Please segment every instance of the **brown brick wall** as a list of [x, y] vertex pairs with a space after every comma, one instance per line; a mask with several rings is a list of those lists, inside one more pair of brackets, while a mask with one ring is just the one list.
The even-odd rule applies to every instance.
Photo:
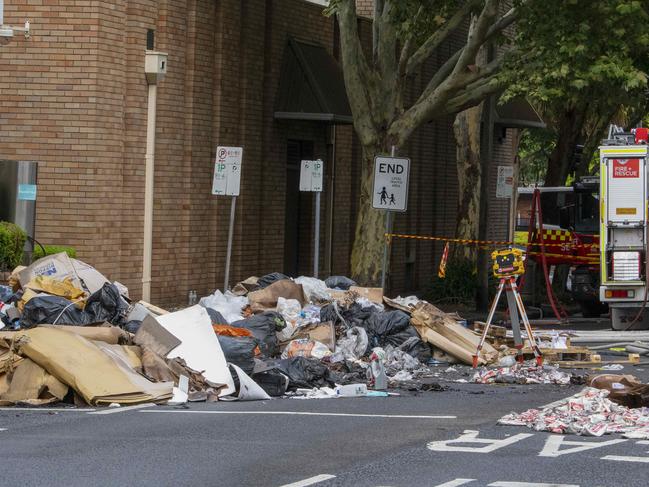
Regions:
[[[327, 157], [330, 133], [326, 126], [316, 123], [274, 121], [273, 113], [288, 35], [319, 43], [334, 52], [334, 19], [322, 17], [320, 6], [299, 0], [131, 0], [99, 1], [61, 0], [5, 0], [5, 22], [16, 25], [29, 17], [35, 32], [29, 42], [19, 38], [0, 48], [0, 159], [40, 160], [37, 238], [44, 243], [75, 245], [80, 258], [127, 285], [136, 298], [140, 294], [147, 99], [147, 86], [143, 71], [147, 28], [156, 29], [156, 49], [169, 53], [168, 74], [158, 88], [152, 300], [163, 305], [184, 302], [189, 288], [204, 294], [222, 286], [230, 200], [210, 195], [216, 145], [243, 145], [244, 151], [242, 190], [238, 200], [231, 281], [284, 269], [287, 140], [313, 141], [315, 157], [326, 159], [326, 187], [322, 197], [321, 270], [326, 265], [327, 209], [334, 207], [331, 273], [347, 275], [354, 232], [361, 150], [350, 126], [336, 127], [335, 174]], [[450, 118], [421, 128], [401, 153], [412, 158], [409, 211], [395, 218], [396, 231], [429, 235], [453, 235], [458, 183]], [[391, 288], [394, 293], [422, 288], [435, 272], [442, 245], [424, 241], [396, 241], [392, 250]], [[300, 225], [300, 272], [311, 272], [313, 223], [310, 198], [306, 198]], [[414, 82], [412, 89], [420, 89], [437, 64], [456, 48], [460, 38], [449, 41]], [[511, 145], [506, 142], [496, 147], [495, 165], [511, 160]], [[489, 236], [498, 237], [506, 228], [506, 211], [503, 222], [494, 225]], [[490, 205], [490, 215], [497, 221], [503, 202]], [[366, 48], [370, 46], [370, 23], [362, 22]], [[333, 178], [335, 195], [331, 202], [328, 189]], [[371, 3], [359, 0], [359, 8], [371, 9]]]

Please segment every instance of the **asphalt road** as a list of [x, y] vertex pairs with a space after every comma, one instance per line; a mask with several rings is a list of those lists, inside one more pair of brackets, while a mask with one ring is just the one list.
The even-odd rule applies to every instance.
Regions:
[[[451, 389], [441, 392], [404, 393], [402, 397], [306, 400], [284, 399], [253, 403], [192, 404], [188, 407], [156, 406], [102, 410], [44, 410], [0, 409], [0, 443], [3, 455], [0, 485], [97, 486], [125, 485], [304, 486], [469, 486], [515, 487], [532, 486], [648, 486], [649, 443], [612, 436], [593, 438], [551, 435], [522, 428], [497, 426], [495, 421], [506, 413], [543, 405], [579, 391], [581, 386], [522, 385], [483, 385], [448, 383]], [[445, 443], [461, 436], [466, 431], [476, 431], [463, 439], [491, 439], [482, 443]], [[649, 375], [646, 371], [627, 370], [641, 377]]]

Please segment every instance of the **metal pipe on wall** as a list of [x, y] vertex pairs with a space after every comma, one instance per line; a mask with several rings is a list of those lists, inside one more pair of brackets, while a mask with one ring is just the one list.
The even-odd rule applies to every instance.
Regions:
[[156, 124], [157, 92], [157, 84], [148, 84], [148, 91], [147, 132], [146, 144], [145, 169], [144, 235], [143, 249], [142, 300], [149, 302], [151, 297], [152, 242], [154, 175]]

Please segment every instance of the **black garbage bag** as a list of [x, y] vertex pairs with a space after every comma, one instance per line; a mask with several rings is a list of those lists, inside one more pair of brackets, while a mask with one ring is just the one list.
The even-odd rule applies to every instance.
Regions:
[[325, 284], [328, 288], [344, 290], [349, 290], [350, 286], [355, 286], [358, 284], [350, 278], [343, 276], [331, 276], [325, 280]]
[[102, 288], [91, 295], [88, 299], [84, 311], [92, 315], [95, 323], [100, 322], [107, 321], [116, 326], [121, 326], [124, 322], [128, 307], [127, 303], [123, 300], [117, 287], [110, 283], [105, 283]]
[[288, 377], [289, 381], [288, 389], [292, 390], [300, 388], [309, 388], [329, 386], [333, 387], [339, 378], [334, 374], [320, 361], [316, 359], [301, 357], [292, 357], [294, 358], [284, 359], [266, 363], [270, 370], [282, 373]]
[[53, 324], [85, 326], [96, 322], [92, 314], [81, 310], [75, 306], [72, 302], [62, 297], [51, 295], [37, 296], [29, 300], [24, 306], [21, 321], [23, 328], [31, 328], [41, 324]]
[[25, 328], [33, 327], [39, 324], [53, 324], [82, 326], [107, 321], [115, 325], [120, 326], [124, 324], [124, 319], [127, 309], [127, 305], [121, 297], [118, 289], [112, 284], [106, 283], [102, 288], [91, 295], [88, 299], [84, 310], [80, 310], [77, 306], [67, 299], [55, 295], [37, 296], [29, 300], [25, 305], [21, 322]]
[[228, 363], [235, 364], [248, 374], [251, 374], [255, 365], [254, 359], [256, 354], [256, 350], [258, 346], [258, 340], [254, 337], [234, 337], [222, 335], [218, 335], [218, 340]]
[[128, 332], [133, 334], [137, 333], [137, 332], [142, 324], [142, 320], [131, 320], [126, 323], [123, 327], [124, 330]]
[[285, 394], [289, 386], [289, 377], [275, 368], [270, 370], [266, 370], [252, 374], [251, 378], [271, 397], [278, 397]]
[[377, 339], [381, 346], [389, 335], [395, 335], [410, 326], [410, 316], [402, 311], [396, 310], [384, 312], [375, 313], [365, 320], [360, 326], [366, 329], [371, 342], [373, 338]]
[[397, 345], [397, 348], [417, 359], [423, 363], [427, 363], [432, 357], [432, 351], [430, 345], [422, 341], [416, 331], [412, 326], [396, 335], [391, 336], [386, 339], [387, 342], [400, 340], [402, 338], [409, 332], [410, 328], [414, 331], [415, 336], [410, 336], [404, 340], [401, 344]]
[[226, 319], [225, 319], [221, 313], [211, 308], [207, 307], [208, 308], [205, 308], [211, 320], [212, 324], [225, 325], [229, 325], [229, 324]]
[[[330, 321], [337, 325], [341, 324], [343, 320], [349, 327], [360, 326], [373, 315], [378, 313], [378, 310], [374, 307], [364, 307], [357, 303], [352, 304], [349, 308], [345, 309], [339, 305], [335, 305], [332, 303], [322, 307], [320, 313], [320, 321], [325, 322]], [[336, 312], [336, 307], [337, 306], [338, 312]]]
[[249, 318], [232, 323], [231, 326], [245, 328], [251, 331], [254, 336], [258, 340], [262, 355], [269, 357], [273, 357], [279, 354], [279, 347], [276, 332], [282, 330], [286, 325], [284, 318], [277, 312], [268, 311]]
[[320, 308], [320, 322], [332, 322], [337, 325], [340, 321], [340, 318], [337, 312], [334, 304], [328, 304]]
[[265, 288], [277, 281], [285, 279], [289, 279], [289, 277], [283, 274], [278, 272], [273, 272], [275, 273], [268, 274], [258, 279], [257, 285], [259, 286], [259, 290]]

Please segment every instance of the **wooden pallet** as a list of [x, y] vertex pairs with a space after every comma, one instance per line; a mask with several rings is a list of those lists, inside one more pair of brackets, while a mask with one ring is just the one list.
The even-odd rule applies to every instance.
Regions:
[[[629, 353], [626, 360], [620, 360], [602, 361], [601, 356], [596, 354], [592, 355], [590, 361], [560, 361], [555, 364], [562, 368], [587, 368], [600, 367], [611, 364], [632, 365], [636, 364], [640, 362], [640, 355], [638, 354]], [[615, 370], [610, 372], [615, 373]]]
[[[496, 325], [491, 325], [488, 332], [487, 336], [493, 338], [505, 338], [508, 330], [504, 327]], [[482, 334], [486, 325], [486, 323], [478, 321], [474, 321], [474, 331], [478, 333], [478, 334]]]
[[[577, 347], [571, 346], [564, 349], [556, 349], [540, 348], [545, 363], [566, 362], [593, 362], [598, 360], [597, 357], [600, 357], [599, 360], [601, 362], [601, 357], [585, 347]], [[522, 349], [522, 352], [525, 360], [531, 360], [535, 358], [533, 349], [528, 347]]]

